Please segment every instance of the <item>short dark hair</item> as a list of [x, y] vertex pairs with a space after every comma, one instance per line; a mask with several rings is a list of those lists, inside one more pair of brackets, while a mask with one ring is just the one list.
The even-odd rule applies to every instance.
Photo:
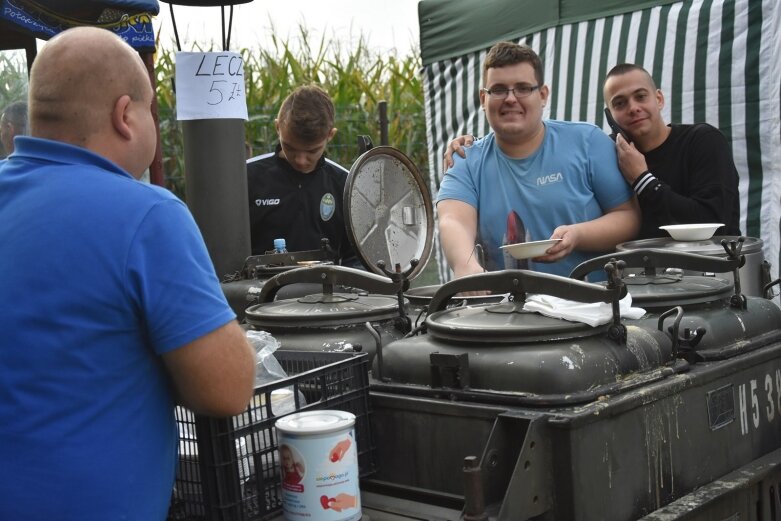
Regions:
[[527, 46], [507, 41], [503, 41], [497, 43], [489, 50], [483, 63], [483, 83], [485, 84], [487, 76], [487, 72], [489, 68], [496, 68], [523, 63], [529, 63], [533, 68], [538, 85], [542, 85], [544, 81], [544, 73], [542, 63], [539, 57], [534, 50]]
[[636, 64], [628, 63], [622, 63], [613, 67], [607, 74], [605, 78], [605, 82], [609, 77], [619, 76], [631, 72], [636, 71], [640, 71], [646, 75], [652, 85], [654, 90], [657, 90], [658, 88], [653, 78], [648, 71], [641, 66]]
[[17, 101], [7, 105], [3, 111], [0, 114], [5, 116], [6, 120], [12, 124], [17, 135], [27, 135], [27, 124], [28, 106], [26, 102], [22, 101]]
[[284, 125], [286, 129], [303, 141], [313, 142], [326, 138], [334, 126], [335, 112], [333, 103], [329, 95], [321, 87], [314, 85], [305, 85], [297, 88], [282, 102], [277, 118], [279, 123]]

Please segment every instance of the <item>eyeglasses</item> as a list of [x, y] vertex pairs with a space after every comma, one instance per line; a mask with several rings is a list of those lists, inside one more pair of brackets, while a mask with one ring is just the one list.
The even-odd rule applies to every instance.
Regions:
[[516, 85], [513, 87], [509, 88], [505, 86], [497, 86], [489, 89], [484, 87], [482, 91], [486, 92], [491, 98], [498, 99], [506, 99], [510, 92], [512, 92], [516, 99], [526, 98], [532, 94], [536, 90], [540, 88], [540, 85]]

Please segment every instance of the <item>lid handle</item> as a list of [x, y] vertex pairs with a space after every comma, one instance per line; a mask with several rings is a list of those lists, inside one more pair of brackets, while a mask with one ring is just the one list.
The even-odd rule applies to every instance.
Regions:
[[771, 291], [773, 287], [777, 285], [781, 288], [781, 278], [779, 278], [763, 286], [763, 294], [766, 299], [771, 299], [775, 297]]
[[664, 332], [663, 324], [668, 317], [675, 315], [673, 321], [673, 325], [668, 327], [668, 334], [672, 341], [672, 349], [671, 353], [673, 360], [677, 358], [679, 353], [685, 351], [685, 354], [691, 354], [707, 332], [704, 327], [697, 327], [693, 333], [689, 328], [685, 328], [682, 336], [679, 332], [681, 321], [684, 315], [683, 307], [677, 306], [666, 311], [659, 316], [658, 321], [658, 330]]
[[407, 270], [402, 271], [400, 263], [396, 263], [393, 271], [387, 269], [386, 264], [384, 260], [379, 260], [376, 264], [378, 269], [392, 281], [397, 289], [396, 293], [399, 316], [397, 320], [397, 328], [405, 334], [409, 333], [412, 329], [411, 320], [406, 313], [404, 304], [405, 304], [404, 292], [408, 290], [410, 285], [410, 278], [413, 271], [415, 270], [419, 263], [418, 259], [411, 259], [410, 266]]
[[351, 268], [339, 266], [326, 265], [322, 266], [301, 267], [278, 274], [266, 281], [258, 297], [258, 302], [265, 303], [273, 301], [279, 290], [285, 286], [298, 283], [319, 283], [323, 285], [323, 294], [332, 294], [335, 285], [349, 286], [366, 290], [372, 293], [389, 295], [398, 293], [400, 284], [382, 276]]
[[587, 303], [603, 302], [608, 303], [619, 300], [625, 296], [627, 292], [625, 284], [608, 287], [554, 275], [526, 270], [503, 270], [472, 275], [457, 279], [444, 284], [434, 295], [429, 305], [429, 314], [445, 309], [450, 299], [458, 293], [472, 291], [491, 291], [495, 293], [512, 293], [516, 302], [525, 301], [527, 293], [545, 294]]
[[738, 265], [733, 269], [734, 293], [730, 299], [730, 303], [731, 307], [742, 310], [747, 310], [747, 298], [742, 294], [739, 270], [745, 263], [745, 256], [741, 254], [743, 244], [746, 238], [741, 236], [734, 240], [721, 239], [720, 243], [730, 259], [738, 262]]
[[745, 256], [724, 258], [681, 252], [674, 252], [661, 249], [641, 249], [612, 253], [591, 259], [576, 266], [570, 274], [571, 278], [582, 280], [588, 274], [594, 271], [602, 270], [607, 262], [614, 259], [624, 261], [627, 268], [644, 268], [646, 275], [653, 275], [656, 268], [677, 268], [688, 270], [717, 273], [734, 272], [742, 266], [745, 261]]

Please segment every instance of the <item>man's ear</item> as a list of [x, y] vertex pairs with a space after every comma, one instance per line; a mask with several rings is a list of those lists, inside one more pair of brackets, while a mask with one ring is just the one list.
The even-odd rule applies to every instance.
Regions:
[[661, 89], [657, 89], [656, 92], [656, 97], [658, 106], [660, 111], [664, 108], [665, 104], [665, 101], [663, 93]]
[[274, 120], [274, 125], [276, 133], [279, 135], [279, 121], [276, 117]]
[[540, 96], [542, 103], [543, 108], [547, 103], [549, 95], [549, 90], [547, 85], [543, 84], [539, 89], [540, 93]]
[[334, 138], [336, 134], [338, 129], [334, 127], [330, 131], [327, 138], [327, 142], [329, 142]]
[[128, 112], [130, 107], [131, 99], [128, 94], [122, 96], [116, 101], [112, 111], [112, 124], [114, 128], [121, 136], [127, 140], [132, 139], [132, 132], [129, 124], [128, 123]]

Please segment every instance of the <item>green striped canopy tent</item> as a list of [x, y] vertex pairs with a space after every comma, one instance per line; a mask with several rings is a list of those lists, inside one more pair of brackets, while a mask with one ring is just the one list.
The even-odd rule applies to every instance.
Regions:
[[[762, 238], [765, 258], [772, 264], [773, 279], [778, 277], [781, 206], [781, 129], [779, 121], [781, 98], [781, 3], [777, 0], [483, 0], [425, 0], [419, 3], [420, 40], [423, 65], [431, 191], [436, 195], [442, 175], [444, 150], [451, 138], [463, 134], [484, 135], [490, 130], [479, 106], [482, 61], [492, 44], [505, 39], [527, 44], [541, 56], [552, 96], [543, 118], [591, 122], [607, 130], [602, 111], [604, 104], [601, 86], [606, 73], [613, 65], [627, 61], [646, 67], [666, 96], [666, 104], [663, 114], [667, 122], [684, 123], [707, 122], [719, 128], [729, 140], [740, 178], [741, 229], [745, 235]], [[447, 281], [450, 274], [435, 236], [440, 278]]]

